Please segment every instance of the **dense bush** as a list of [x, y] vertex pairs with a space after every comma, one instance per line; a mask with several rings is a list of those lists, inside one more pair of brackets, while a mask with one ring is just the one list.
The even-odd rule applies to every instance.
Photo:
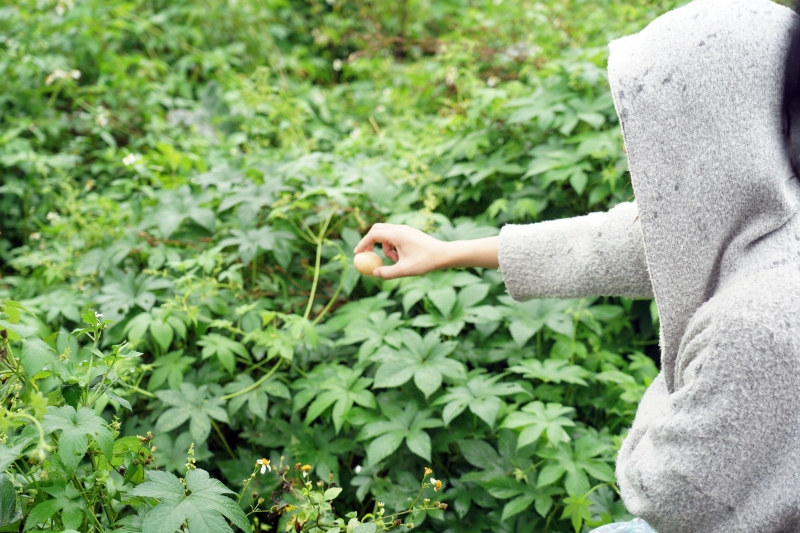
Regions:
[[433, 532], [576, 532], [628, 516], [614, 491], [613, 458], [645, 388], [655, 375], [657, 312], [650, 301], [611, 299], [511, 301], [496, 270], [462, 270], [392, 281], [360, 277], [352, 267], [352, 248], [373, 222], [407, 223], [448, 241], [496, 235], [504, 223], [527, 223], [602, 210], [633, 195], [605, 72], [607, 40], [637, 30], [678, 1], [620, 0], [400, 0], [57, 0], [23, 0], [0, 8], [0, 163], [3, 167], [0, 228], [1, 366], [0, 531], [225, 531], [228, 527], [369, 533], [402, 525]]

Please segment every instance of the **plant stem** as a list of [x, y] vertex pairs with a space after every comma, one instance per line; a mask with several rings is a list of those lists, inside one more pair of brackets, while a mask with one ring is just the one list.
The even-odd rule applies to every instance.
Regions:
[[236, 455], [234, 454], [227, 441], [224, 435], [221, 431], [219, 427], [214, 420], [209, 418], [209, 420], [212, 426], [221, 440], [224, 447], [229, 454], [232, 459], [236, 459]]
[[303, 319], [307, 320], [310, 314], [319, 278], [322, 246], [326, 232], [334, 211], [331, 211], [326, 219], [321, 226], [319, 235], [316, 242], [317, 246], [314, 277], [312, 284], [311, 293]]
[[251, 385], [245, 388], [227, 395], [221, 397], [220, 400], [228, 400], [241, 395], [249, 392], [255, 389], [265, 382], [270, 377], [275, 373], [283, 362], [283, 359], [279, 359], [277, 363], [273, 367], [270, 371], [257, 381]]

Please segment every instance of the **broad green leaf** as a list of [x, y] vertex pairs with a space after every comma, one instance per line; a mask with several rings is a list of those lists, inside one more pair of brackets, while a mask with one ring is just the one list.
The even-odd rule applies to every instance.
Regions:
[[228, 424], [227, 411], [222, 407], [220, 398], [209, 398], [207, 386], [203, 385], [198, 388], [190, 383], [181, 383], [180, 391], [168, 390], [160, 390], [155, 392], [156, 396], [165, 404], [170, 407], [161, 414], [155, 424], [158, 431], [168, 432], [180, 426], [188, 420], [190, 423], [190, 431], [196, 442], [204, 442], [211, 432], [211, 418]]
[[527, 359], [520, 362], [516, 365], [509, 367], [510, 371], [520, 374], [529, 379], [537, 379], [546, 382], [558, 383], [563, 382], [586, 386], [588, 384], [585, 379], [590, 377], [591, 373], [582, 367], [577, 365], [570, 365], [568, 361], [560, 359], [549, 359], [542, 361], [535, 359]]
[[71, 406], [64, 407], [49, 407], [48, 412], [42, 421], [42, 426], [46, 432], [51, 433], [58, 432], [58, 454], [65, 467], [71, 472], [75, 470], [88, 449], [90, 438], [94, 440], [110, 462], [113, 452], [113, 438], [103, 419], [95, 414], [93, 409], [83, 407], [77, 410]]
[[24, 368], [25, 374], [29, 379], [43, 370], [43, 368], [54, 361], [56, 354], [45, 342], [37, 338], [22, 339], [22, 348], [20, 356]]
[[188, 525], [188, 533], [234, 533], [226, 518], [245, 533], [251, 529], [247, 517], [235, 501], [226, 496], [236, 494], [216, 480], [209, 477], [208, 473], [201, 469], [191, 469], [185, 476], [186, 487], [171, 473], [159, 471], [147, 471], [146, 481], [129, 492], [130, 496], [148, 497], [158, 499], [159, 503], [145, 514], [141, 523], [142, 530], [151, 533], [175, 533], [185, 521]]
[[574, 408], [555, 403], [549, 403], [545, 406], [542, 402], [534, 401], [524, 406], [520, 411], [511, 413], [503, 422], [501, 427], [516, 429], [523, 428], [518, 440], [517, 447], [519, 448], [535, 442], [543, 435], [546, 435], [549, 441], [554, 444], [570, 440], [564, 429], [566, 427], [574, 427], [575, 423], [564, 415], [574, 414]]

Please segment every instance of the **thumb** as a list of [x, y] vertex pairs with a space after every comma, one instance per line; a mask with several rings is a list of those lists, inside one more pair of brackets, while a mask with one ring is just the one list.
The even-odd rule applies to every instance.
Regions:
[[403, 274], [400, 268], [396, 265], [390, 266], [385, 266], [377, 268], [373, 272], [373, 276], [379, 278], [387, 280], [396, 279], [394, 278], [402, 277]]

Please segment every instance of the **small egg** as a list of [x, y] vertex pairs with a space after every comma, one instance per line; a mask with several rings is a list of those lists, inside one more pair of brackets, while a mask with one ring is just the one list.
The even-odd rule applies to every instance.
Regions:
[[382, 259], [376, 253], [369, 251], [371, 252], [363, 252], [355, 255], [354, 260], [354, 265], [357, 271], [364, 275], [372, 276], [375, 269], [383, 265]]

